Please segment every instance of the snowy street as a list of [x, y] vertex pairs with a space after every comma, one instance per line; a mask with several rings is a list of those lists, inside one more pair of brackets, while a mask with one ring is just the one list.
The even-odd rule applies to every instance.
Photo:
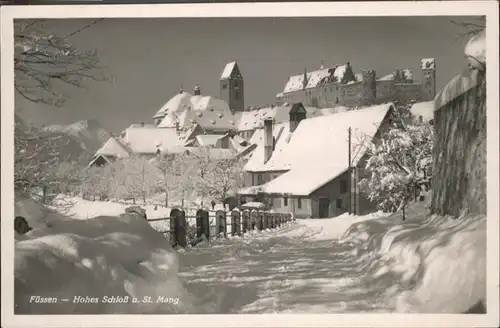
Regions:
[[356, 257], [356, 248], [353, 244], [336, 242], [331, 240], [322, 240], [320, 226], [311, 228], [299, 221], [279, 230], [241, 239], [237, 238], [214, 246], [188, 251], [179, 255], [180, 267], [180, 276], [188, 292], [201, 297], [208, 307], [213, 304], [212, 312], [219, 313], [271, 313], [275, 312], [306, 313], [385, 311], [392, 311], [384, 302], [383, 293], [388, 286], [383, 283], [372, 285], [368, 288], [363, 281], [361, 269], [367, 265], [367, 257]]

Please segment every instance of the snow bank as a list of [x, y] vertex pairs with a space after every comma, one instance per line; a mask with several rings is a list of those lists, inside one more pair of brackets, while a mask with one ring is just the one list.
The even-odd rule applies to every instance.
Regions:
[[[390, 215], [379, 213], [362, 216], [344, 215], [329, 219], [309, 219], [297, 220], [297, 228], [286, 232], [282, 235], [307, 242], [331, 240], [331, 251], [350, 249], [357, 262], [355, 271], [364, 273], [362, 279], [356, 286], [370, 286], [384, 290], [385, 308], [400, 312], [435, 313], [461, 313], [467, 311], [479, 302], [486, 304], [486, 217], [469, 215], [457, 218], [428, 215], [426, 204], [416, 203], [407, 208], [407, 220], [403, 221], [401, 214]], [[353, 292], [346, 288], [345, 293]]]
[[[60, 216], [57, 221], [52, 221], [46, 226], [41, 225], [23, 236], [22, 240], [17, 240], [15, 246], [15, 314], [67, 314], [71, 313], [88, 314], [113, 313], [183, 313], [191, 310], [191, 299], [182, 286], [177, 276], [178, 266], [177, 258], [168, 241], [142, 218], [135, 214], [123, 214], [118, 216], [101, 216], [87, 220], [71, 220]], [[26, 202], [32, 207], [24, 209], [27, 219], [32, 221], [34, 217], [41, 222], [48, 219], [42, 217], [43, 208], [35, 202]], [[58, 300], [54, 303], [40, 303], [44, 300]], [[133, 297], [137, 298], [138, 303], [133, 303]], [[16, 200], [21, 210], [22, 204]]]
[[443, 313], [460, 313], [465, 312], [479, 302], [486, 304], [486, 218], [482, 216], [466, 216], [454, 219], [450, 217], [429, 216], [431, 217], [411, 219], [403, 222], [392, 217], [360, 222], [352, 225], [339, 242], [356, 244], [357, 256], [368, 256], [371, 260], [366, 270], [366, 279], [372, 284], [388, 279], [394, 284], [387, 292], [386, 298], [398, 312]]
[[377, 212], [361, 216], [350, 215], [346, 213], [333, 218], [323, 219], [297, 219], [297, 223], [299, 226], [295, 229], [286, 232], [281, 236], [288, 237], [292, 237], [307, 236], [308, 239], [313, 240], [331, 240], [338, 239], [355, 223], [388, 216], [388, 214], [381, 212]]

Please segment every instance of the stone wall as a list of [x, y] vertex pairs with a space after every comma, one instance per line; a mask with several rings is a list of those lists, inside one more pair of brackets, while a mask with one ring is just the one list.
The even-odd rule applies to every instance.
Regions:
[[470, 69], [453, 79], [436, 97], [434, 118], [435, 126], [435, 143], [433, 151], [434, 162], [431, 211], [436, 214], [458, 216], [463, 213], [486, 214], [486, 82], [484, 72], [476, 69]]

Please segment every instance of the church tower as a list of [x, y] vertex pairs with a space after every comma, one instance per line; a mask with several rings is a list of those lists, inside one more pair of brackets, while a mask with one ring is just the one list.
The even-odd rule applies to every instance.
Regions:
[[435, 58], [427, 58], [421, 60], [421, 67], [423, 75], [422, 88], [422, 100], [429, 101], [434, 99], [436, 95], [436, 73]]
[[220, 80], [220, 98], [228, 103], [229, 107], [232, 111], [244, 111], [244, 83], [243, 78], [236, 62], [231, 62], [226, 65], [222, 73]]

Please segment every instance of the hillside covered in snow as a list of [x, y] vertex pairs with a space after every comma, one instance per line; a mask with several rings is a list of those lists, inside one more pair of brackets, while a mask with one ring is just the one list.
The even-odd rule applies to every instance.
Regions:
[[98, 121], [94, 119], [84, 120], [67, 125], [51, 125], [43, 127], [41, 131], [52, 133], [64, 134], [72, 138], [79, 143], [80, 147], [87, 152], [93, 154], [108, 140], [111, 135], [111, 133], [103, 127], [101, 125]]

